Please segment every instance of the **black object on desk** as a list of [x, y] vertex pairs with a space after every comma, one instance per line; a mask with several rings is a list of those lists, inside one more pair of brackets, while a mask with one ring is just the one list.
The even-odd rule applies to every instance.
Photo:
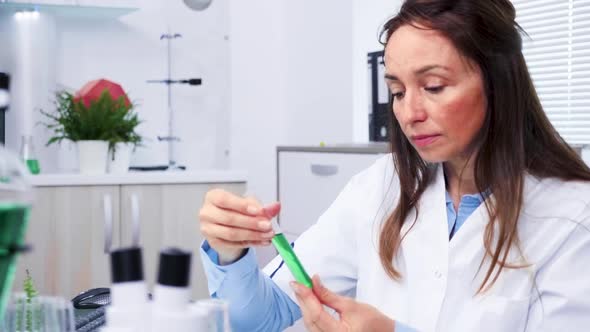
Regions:
[[109, 288], [94, 288], [80, 294], [73, 299], [72, 300], [73, 305], [76, 310], [75, 321], [76, 332], [89, 332], [96, 331], [105, 324], [105, 306], [111, 303], [110, 290]]
[[110, 292], [110, 288], [94, 288], [80, 294], [71, 300], [75, 309], [95, 309], [107, 305], [111, 303]]
[[106, 322], [105, 311], [105, 307], [100, 307], [96, 309], [80, 309], [76, 310], [76, 318], [75, 327], [77, 332], [87, 332], [98, 331], [100, 327], [104, 326]]

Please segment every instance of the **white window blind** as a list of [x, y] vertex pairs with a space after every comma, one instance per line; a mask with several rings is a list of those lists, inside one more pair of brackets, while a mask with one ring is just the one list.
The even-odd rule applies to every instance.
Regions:
[[571, 144], [590, 144], [590, 0], [512, 0], [517, 12], [517, 21], [530, 37], [523, 36], [523, 53], [525, 58], [544, 109], [553, 124], [564, 138]]

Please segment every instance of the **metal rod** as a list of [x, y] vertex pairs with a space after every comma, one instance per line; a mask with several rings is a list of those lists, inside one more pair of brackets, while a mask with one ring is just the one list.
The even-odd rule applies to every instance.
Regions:
[[[175, 142], [179, 140], [178, 138], [174, 136], [174, 114], [172, 106], [171, 84], [167, 84], [167, 96], [168, 118], [168, 133], [167, 137], [162, 138], [158, 137], [159, 140], [166, 140], [168, 143], [168, 169], [176, 169], [176, 159], [175, 161], [176, 149]], [[170, 29], [168, 26], [168, 33], [161, 35], [160, 39], [166, 39], [167, 43], [167, 82], [171, 82], [171, 61], [172, 63], [171, 54], [171, 39], [179, 38], [183, 36], [177, 33], [174, 34], [170, 33]]]
[[[169, 116], [168, 121], [168, 138], [169, 136], [168, 146], [169, 168], [173, 168], [177, 162], [174, 159], [175, 154], [174, 147], [175, 142], [172, 140], [173, 132], [174, 115], [173, 113], [171, 101], [171, 86], [167, 84], [167, 100]], [[167, 40], [167, 79], [170, 80], [171, 78], [171, 38], [169, 37]], [[168, 35], [170, 36], [170, 31], [168, 28]]]

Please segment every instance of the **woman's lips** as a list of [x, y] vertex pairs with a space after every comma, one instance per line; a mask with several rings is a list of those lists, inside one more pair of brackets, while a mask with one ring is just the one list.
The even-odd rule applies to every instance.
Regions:
[[411, 137], [412, 141], [413, 141], [415, 146], [420, 147], [425, 147], [431, 144], [437, 140], [440, 136], [441, 135], [417, 135]]

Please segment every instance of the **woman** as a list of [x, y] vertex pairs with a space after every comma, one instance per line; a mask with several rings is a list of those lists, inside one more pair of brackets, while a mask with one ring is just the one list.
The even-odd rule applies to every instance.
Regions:
[[[200, 215], [202, 232], [206, 238], [202, 253], [212, 295], [230, 300], [232, 324], [237, 331], [279, 331], [301, 317], [310, 331], [588, 331], [590, 324], [590, 218], [590, 170], [556, 132], [544, 114], [521, 52], [521, 38], [515, 20], [515, 11], [509, 0], [406, 0], [399, 13], [384, 26], [386, 79], [392, 94], [392, 154], [377, 161], [373, 166], [354, 177], [319, 221], [297, 240], [294, 247], [307, 271], [316, 275], [313, 290], [293, 282], [287, 269], [279, 266], [280, 258], [275, 259], [262, 274], [256, 266], [252, 246], [268, 244], [272, 234], [269, 222], [279, 211], [278, 203], [263, 208], [257, 201], [216, 190], [208, 194]], [[322, 306], [333, 308], [340, 315], [329, 315]]]

